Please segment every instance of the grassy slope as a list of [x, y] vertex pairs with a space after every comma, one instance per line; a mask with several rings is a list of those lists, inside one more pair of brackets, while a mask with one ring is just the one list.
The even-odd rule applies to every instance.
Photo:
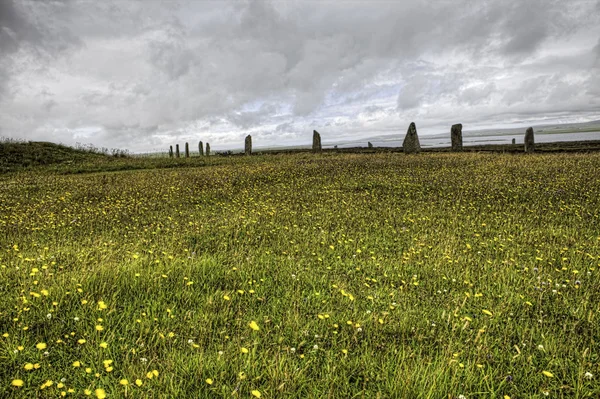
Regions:
[[[41, 175], [34, 171], [0, 178], [0, 361], [0, 397], [54, 397], [62, 390], [104, 389], [113, 397], [229, 397], [249, 397], [254, 389], [266, 397], [432, 397], [546, 397], [598, 397], [600, 369], [598, 316], [600, 297], [600, 205], [599, 154], [576, 155], [430, 154], [409, 157], [402, 154], [299, 155], [220, 159], [199, 168], [162, 169], [103, 175]], [[10, 387], [11, 380], [23, 379], [23, 388]], [[25, 363], [40, 364], [40, 369], [24, 370]], [[47, 379], [55, 381], [52, 387], [39, 390]], [[107, 371], [103, 360], [113, 360], [113, 370]], [[118, 385], [123, 377], [134, 385]], [[66, 378], [65, 387], [56, 387], [61, 378]], [[247, 325], [256, 320], [259, 332]], [[43, 341], [48, 349], [34, 348]], [[159, 377], [146, 376], [156, 369]]]
[[24, 142], [0, 141], [0, 171], [5, 171], [19, 169], [33, 166], [57, 164], [65, 164], [78, 163], [86, 161], [96, 161], [107, 156], [48, 142]]

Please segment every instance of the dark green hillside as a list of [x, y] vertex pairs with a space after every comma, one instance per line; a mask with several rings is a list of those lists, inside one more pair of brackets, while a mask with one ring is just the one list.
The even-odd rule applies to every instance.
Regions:
[[32, 142], [0, 141], [0, 171], [4, 172], [32, 166], [42, 165], [59, 164], [94, 160], [107, 157], [107, 155], [84, 149], [78, 149], [58, 144], [47, 142]]

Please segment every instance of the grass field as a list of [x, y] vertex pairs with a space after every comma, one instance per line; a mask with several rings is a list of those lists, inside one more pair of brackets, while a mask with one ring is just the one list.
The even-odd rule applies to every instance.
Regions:
[[[56, 169], [40, 168], [0, 175], [0, 398], [86, 397], [131, 398], [585, 398], [600, 398], [600, 154], [459, 154], [429, 153], [416, 156], [389, 154], [306, 154], [178, 160], [147, 160], [147, 170], [69, 174], [84, 171], [75, 164]], [[165, 168], [167, 162], [177, 162], [177, 167]]]

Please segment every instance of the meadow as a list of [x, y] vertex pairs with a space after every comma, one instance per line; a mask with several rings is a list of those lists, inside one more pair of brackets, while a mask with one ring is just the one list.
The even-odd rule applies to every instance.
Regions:
[[413, 157], [398, 153], [366, 154], [308, 154], [144, 160], [145, 170], [112, 171], [68, 165], [58, 169], [40, 167], [0, 174], [0, 398], [96, 397], [112, 398], [599, 398], [600, 386], [600, 153], [578, 154], [425, 153]]

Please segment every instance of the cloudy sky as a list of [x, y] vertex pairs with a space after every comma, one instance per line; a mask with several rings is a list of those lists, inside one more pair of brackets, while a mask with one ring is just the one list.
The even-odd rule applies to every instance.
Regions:
[[0, 136], [74, 144], [78, 142], [139, 152], [164, 149], [174, 143], [209, 141], [213, 150], [242, 148], [244, 135], [252, 134], [255, 146], [310, 144], [314, 128], [322, 133], [323, 142], [388, 134], [404, 135], [410, 122], [415, 120], [420, 135], [443, 132], [460, 121], [466, 128], [503, 127], [546, 122], [576, 122], [600, 119], [600, 0], [567, 0], [306, 1], [300, 0], [258, 1], [154, 1], [0, 0]]

